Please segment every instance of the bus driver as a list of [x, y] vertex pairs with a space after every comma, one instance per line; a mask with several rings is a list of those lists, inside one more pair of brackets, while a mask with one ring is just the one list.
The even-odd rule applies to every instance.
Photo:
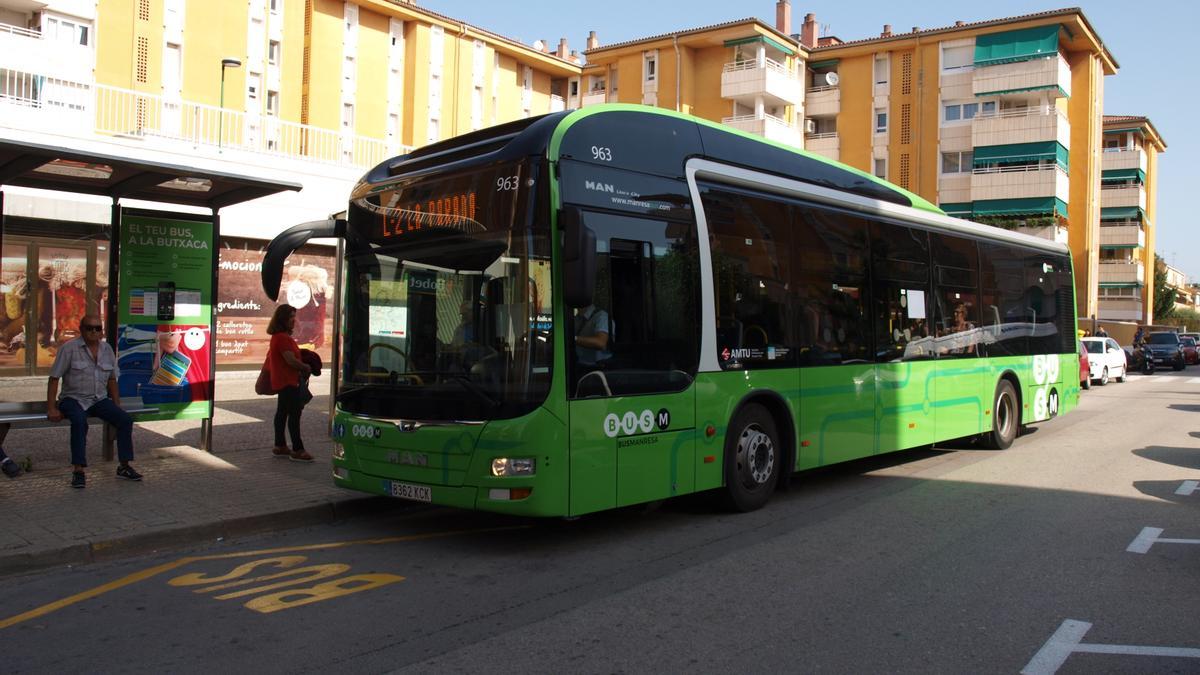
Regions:
[[595, 366], [599, 363], [611, 358], [612, 354], [607, 350], [611, 329], [609, 315], [605, 310], [597, 308], [593, 303], [578, 309], [575, 316], [576, 353], [579, 361], [582, 365]]

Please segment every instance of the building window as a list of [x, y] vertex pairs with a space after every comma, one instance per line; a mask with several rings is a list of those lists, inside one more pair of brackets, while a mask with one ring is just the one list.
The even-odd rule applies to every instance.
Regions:
[[572, 98], [578, 96], [579, 92], [579, 80], [572, 79], [569, 84], [569, 94]]
[[648, 53], [645, 57], [644, 79], [648, 82], [653, 82], [656, 78], [656, 69], [657, 55], [654, 53]]
[[874, 76], [876, 85], [886, 85], [889, 81], [889, 62], [887, 56], [876, 57], [874, 63]]
[[942, 71], [955, 71], [973, 68], [974, 64], [974, 45], [962, 45], [964, 46], [944, 47], [942, 51]]
[[[279, 113], [279, 92], [277, 91], [268, 90], [266, 98], [266, 107], [268, 115], [277, 116]], [[351, 109], [351, 115], [352, 113], [352, 107]]]
[[885, 133], [887, 130], [887, 117], [888, 117], [886, 109], [882, 108], [877, 108], [875, 111], [875, 122], [874, 129], [875, 133]]
[[[247, 97], [252, 103], [257, 102], [259, 96], [259, 92], [261, 84], [261, 78], [259, 74], [252, 73], [247, 76]], [[256, 105], [247, 106], [250, 110], [254, 110]]]
[[886, 171], [887, 162], [886, 158], [874, 158], [874, 168], [873, 175], [879, 178], [886, 180], [887, 176]]
[[272, 13], [278, 13], [281, 4], [281, 0], [269, 0], [269, 8]]
[[982, 113], [984, 115], [991, 115], [995, 113], [996, 105], [995, 101], [986, 101], [984, 102], [977, 102], [945, 104], [943, 107], [943, 122], [947, 122], [969, 121]]
[[268, 42], [268, 62], [272, 65], [279, 65], [281, 50], [281, 43], [275, 39]]
[[942, 175], [971, 173], [973, 168], [973, 151], [964, 151], [962, 152], [945, 152], [941, 153], [942, 159]]

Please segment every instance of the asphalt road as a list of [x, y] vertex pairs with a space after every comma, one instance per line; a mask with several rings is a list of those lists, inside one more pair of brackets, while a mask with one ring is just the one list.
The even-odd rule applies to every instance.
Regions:
[[1144, 376], [1084, 392], [1080, 409], [1033, 429], [1006, 452], [963, 447], [909, 452], [805, 474], [760, 512], [724, 514], [700, 496], [568, 521], [528, 521], [415, 506], [401, 513], [75, 569], [8, 578], [0, 596], [0, 672], [307, 672], [562, 672], [1119, 673], [1200, 672], [1200, 382], [1200, 370]]

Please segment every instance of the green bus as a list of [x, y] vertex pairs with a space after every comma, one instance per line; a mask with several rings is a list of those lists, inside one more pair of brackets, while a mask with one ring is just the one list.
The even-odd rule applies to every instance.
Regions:
[[275, 298], [287, 255], [315, 236], [338, 240], [341, 288], [332, 392], [333, 480], [343, 488], [448, 506], [534, 516], [572, 516], [702, 491], [720, 491], [737, 511], [759, 508], [799, 470], [972, 436], [993, 449], [1010, 446], [1022, 426], [1063, 414], [1079, 402], [1075, 304], [1069, 249], [1060, 244], [954, 218], [914, 194], [849, 167], [697, 118], [645, 106], [603, 105], [512, 122], [428, 146], [376, 166], [356, 185], [344, 217], [296, 226], [275, 238], [263, 263], [263, 289]]

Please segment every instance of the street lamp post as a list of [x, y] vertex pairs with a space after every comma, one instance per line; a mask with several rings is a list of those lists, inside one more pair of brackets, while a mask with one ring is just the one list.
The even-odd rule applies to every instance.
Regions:
[[225, 72], [227, 68], [237, 68], [242, 65], [240, 60], [235, 58], [228, 57], [222, 59], [221, 64], [220, 90], [218, 136], [218, 148], [219, 152], [223, 143], [223, 133], [224, 90], [225, 78]]

